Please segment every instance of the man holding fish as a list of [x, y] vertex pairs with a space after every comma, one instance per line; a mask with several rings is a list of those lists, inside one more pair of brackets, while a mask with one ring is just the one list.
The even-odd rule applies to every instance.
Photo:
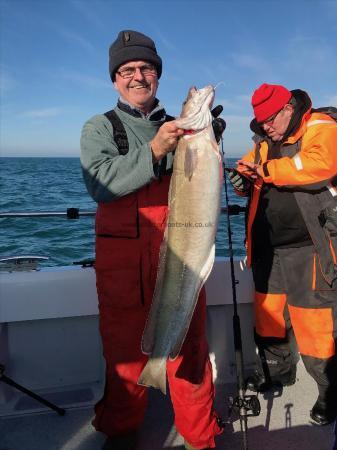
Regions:
[[[185, 107], [185, 116], [178, 120], [168, 116], [156, 97], [158, 82], [162, 72], [162, 61], [152, 40], [143, 34], [132, 30], [120, 31], [109, 52], [109, 70], [111, 79], [120, 96], [117, 106], [113, 111], [95, 116], [84, 125], [81, 140], [81, 159], [84, 179], [89, 193], [98, 204], [96, 216], [96, 277], [99, 302], [100, 328], [106, 365], [106, 385], [104, 395], [95, 408], [94, 427], [108, 436], [103, 449], [131, 450], [137, 446], [137, 435], [142, 423], [147, 403], [147, 385], [155, 386], [165, 391], [167, 378], [174, 410], [176, 428], [183, 437], [186, 449], [206, 449], [215, 447], [214, 437], [221, 432], [218, 418], [213, 409], [214, 389], [205, 331], [206, 304], [203, 286], [214, 259], [214, 240], [217, 221], [221, 182], [221, 163], [212, 127], [210, 108], [214, 94], [213, 88], [191, 89]], [[169, 223], [209, 223], [213, 226], [203, 229], [206, 244], [199, 249], [199, 259], [193, 252], [193, 245], [200, 244], [201, 234], [195, 227], [169, 227]], [[213, 184], [205, 194], [205, 185], [201, 185], [197, 193], [194, 188], [206, 175], [203, 167], [206, 154], [215, 176]], [[212, 196], [214, 208], [205, 203], [204, 215], [196, 214], [191, 206], [202, 194], [207, 202]], [[174, 185], [170, 186], [173, 164], [173, 151], [177, 148], [178, 142], [184, 142], [183, 149], [175, 151], [180, 158], [173, 170]], [[215, 119], [219, 130], [219, 138], [224, 128], [222, 119]], [[199, 236], [189, 245], [192, 228]], [[200, 144], [205, 144], [202, 157], [198, 152]], [[186, 153], [186, 160], [182, 158], [182, 152]]]

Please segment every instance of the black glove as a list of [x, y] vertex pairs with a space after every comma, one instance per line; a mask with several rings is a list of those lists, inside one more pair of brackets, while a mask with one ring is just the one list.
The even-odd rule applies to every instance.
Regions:
[[228, 172], [228, 177], [231, 183], [235, 190], [242, 192], [247, 192], [249, 189], [251, 184], [249, 180], [238, 172], [238, 171], [234, 169]]
[[212, 125], [215, 137], [217, 143], [219, 143], [222, 135], [225, 130], [226, 126], [226, 124], [225, 120], [219, 117], [218, 117], [221, 113], [223, 110], [223, 106], [219, 105], [212, 109], [211, 113], [214, 118], [212, 122]]

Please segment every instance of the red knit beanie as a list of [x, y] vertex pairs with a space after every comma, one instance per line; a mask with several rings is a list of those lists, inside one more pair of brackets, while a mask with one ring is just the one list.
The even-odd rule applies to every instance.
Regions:
[[289, 101], [291, 97], [291, 92], [283, 86], [279, 85], [273, 85], [265, 83], [258, 88], [254, 91], [251, 102], [257, 122], [262, 122], [264, 121], [282, 109]]

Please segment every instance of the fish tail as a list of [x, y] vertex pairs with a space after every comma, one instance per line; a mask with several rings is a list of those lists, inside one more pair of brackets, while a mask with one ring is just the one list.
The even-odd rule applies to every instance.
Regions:
[[138, 380], [138, 384], [141, 385], [154, 388], [159, 389], [166, 395], [166, 383], [167, 385], [166, 376], [166, 358], [156, 358], [152, 359], [150, 358], [147, 363], [142, 372]]

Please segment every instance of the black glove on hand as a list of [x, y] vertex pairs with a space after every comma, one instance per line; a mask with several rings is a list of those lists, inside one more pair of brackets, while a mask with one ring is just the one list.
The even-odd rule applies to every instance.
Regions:
[[237, 191], [244, 192], [248, 191], [250, 187], [250, 181], [239, 173], [237, 170], [234, 169], [228, 172], [228, 177], [232, 185]]
[[212, 122], [212, 125], [215, 137], [217, 143], [219, 143], [222, 135], [225, 130], [226, 126], [226, 124], [225, 120], [219, 117], [218, 117], [221, 113], [223, 110], [223, 106], [219, 105], [212, 109], [211, 113], [214, 118]]

